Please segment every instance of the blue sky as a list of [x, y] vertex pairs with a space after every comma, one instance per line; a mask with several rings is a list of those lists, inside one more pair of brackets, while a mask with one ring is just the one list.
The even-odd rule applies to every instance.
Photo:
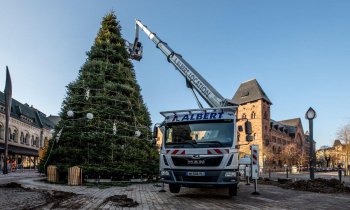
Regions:
[[[253, 1], [249, 0], [208, 1], [114, 0], [97, 1], [83, 0], [70, 1], [66, 0], [54, 1], [35, 0], [31, 1], [2, 1], [0, 9], [0, 67], [3, 71], [0, 81], [0, 89], [5, 83], [5, 65], [9, 66], [13, 82], [13, 97], [21, 102], [30, 104], [47, 114], [57, 114], [60, 110], [61, 104], [66, 92], [65, 86], [76, 78], [79, 70], [86, 58], [85, 52], [89, 50], [100, 26], [101, 18], [108, 12], [114, 9], [121, 24], [123, 37], [133, 41], [134, 31], [134, 19], [138, 18], [182, 56], [225, 97], [232, 98], [240, 83], [254, 78], [258, 80], [272, 102], [271, 116], [275, 121], [299, 117], [303, 120], [304, 130], [308, 130], [308, 125], [304, 117], [306, 110], [311, 106], [316, 110], [318, 115], [315, 121], [314, 136], [318, 147], [326, 144], [330, 145], [335, 138], [337, 130], [350, 121], [349, 73], [350, 63], [350, 1], [300, 0]], [[198, 108], [190, 91], [186, 88], [184, 79], [166, 60], [163, 55], [145, 35], [141, 33], [141, 40], [144, 46], [144, 59], [134, 65], [144, 99], [150, 111], [153, 123], [162, 121], [159, 111], [177, 109]]]

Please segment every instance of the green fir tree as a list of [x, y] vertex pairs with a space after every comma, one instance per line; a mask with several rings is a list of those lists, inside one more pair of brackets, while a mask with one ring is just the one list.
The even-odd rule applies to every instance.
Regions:
[[[121, 28], [113, 12], [106, 15], [103, 19], [101, 26], [91, 50], [87, 54], [88, 58], [81, 68], [77, 79], [67, 86], [67, 96], [63, 102], [60, 115], [61, 120], [57, 126], [53, 140], [57, 139], [60, 130], [62, 130], [58, 143], [51, 141], [50, 145], [54, 145], [47, 165], [57, 165], [62, 173], [66, 174], [67, 168], [76, 165], [82, 167], [84, 175], [125, 178], [133, 176], [158, 174], [158, 154], [155, 148], [151, 146], [150, 116], [140, 92], [140, 88], [136, 80], [134, 70], [125, 46], [125, 41], [121, 35]], [[85, 117], [89, 113], [93, 114], [93, 119], [89, 120]], [[42, 170], [46, 159], [40, 163]], [[67, 115], [73, 111], [73, 118]], [[46, 155], [50, 153], [50, 147]]]

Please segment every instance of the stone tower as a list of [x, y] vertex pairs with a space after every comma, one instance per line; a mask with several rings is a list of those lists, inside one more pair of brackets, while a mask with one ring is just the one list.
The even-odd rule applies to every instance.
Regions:
[[[238, 124], [244, 127], [244, 123], [247, 119], [251, 122], [252, 126], [252, 131], [253, 141], [249, 143], [249, 145], [242, 145], [240, 148], [240, 156], [242, 157], [246, 154], [250, 154], [250, 145], [255, 144], [259, 146], [259, 165], [263, 168], [263, 159], [264, 141], [269, 141], [270, 137], [270, 108], [271, 102], [259, 84], [256, 79], [253, 79], [242, 83], [236, 92], [233, 98], [234, 102], [239, 105], [237, 113]], [[240, 132], [239, 139], [239, 144], [246, 144], [246, 137], [245, 132]]]

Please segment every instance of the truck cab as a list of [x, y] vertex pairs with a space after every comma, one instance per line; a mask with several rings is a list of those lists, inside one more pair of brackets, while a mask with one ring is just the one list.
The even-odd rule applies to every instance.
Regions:
[[239, 181], [238, 176], [238, 161], [239, 151], [237, 146], [237, 133], [235, 112], [237, 107], [223, 107], [219, 108], [213, 108], [175, 111], [160, 112], [166, 118], [161, 128], [164, 132], [160, 155], [160, 176], [164, 183], [168, 183], [171, 193], [179, 193], [181, 186], [188, 187], [225, 187], [229, 189], [229, 196], [236, 195]]

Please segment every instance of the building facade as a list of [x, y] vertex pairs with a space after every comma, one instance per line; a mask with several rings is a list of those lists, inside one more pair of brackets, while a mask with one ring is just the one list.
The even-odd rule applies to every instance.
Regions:
[[262, 169], [283, 170], [285, 165], [291, 166], [293, 165], [306, 167], [308, 165], [309, 151], [309, 147], [308, 136], [304, 134], [304, 132], [300, 118], [278, 121], [271, 119], [271, 107], [272, 103], [257, 81], [256, 79], [242, 83], [236, 92], [233, 98], [234, 102], [239, 105], [237, 113], [238, 125], [244, 126], [246, 120], [251, 121], [253, 134], [252, 132], [253, 141], [247, 145], [245, 132], [239, 132], [240, 155], [241, 157], [250, 153], [250, 145], [254, 144], [259, 146], [260, 151], [259, 156], [259, 164]]
[[349, 143], [347, 144], [341, 142], [340, 140], [336, 139], [334, 142], [332, 147], [324, 146], [323, 146], [318, 150], [316, 152], [318, 167], [323, 168], [339, 168], [337, 167], [346, 168], [347, 165], [347, 170], [350, 170], [350, 147]]
[[[38, 154], [43, 155], [46, 147], [51, 136], [51, 131], [54, 127], [56, 125], [47, 118], [46, 115], [28, 104], [23, 104], [14, 99], [12, 99], [11, 115], [9, 125], [8, 154], [10, 163], [15, 162], [17, 166], [25, 168], [35, 168], [40, 159]], [[0, 150], [1, 168], [3, 168], [5, 149], [5, 106], [4, 93], [0, 91]]]

